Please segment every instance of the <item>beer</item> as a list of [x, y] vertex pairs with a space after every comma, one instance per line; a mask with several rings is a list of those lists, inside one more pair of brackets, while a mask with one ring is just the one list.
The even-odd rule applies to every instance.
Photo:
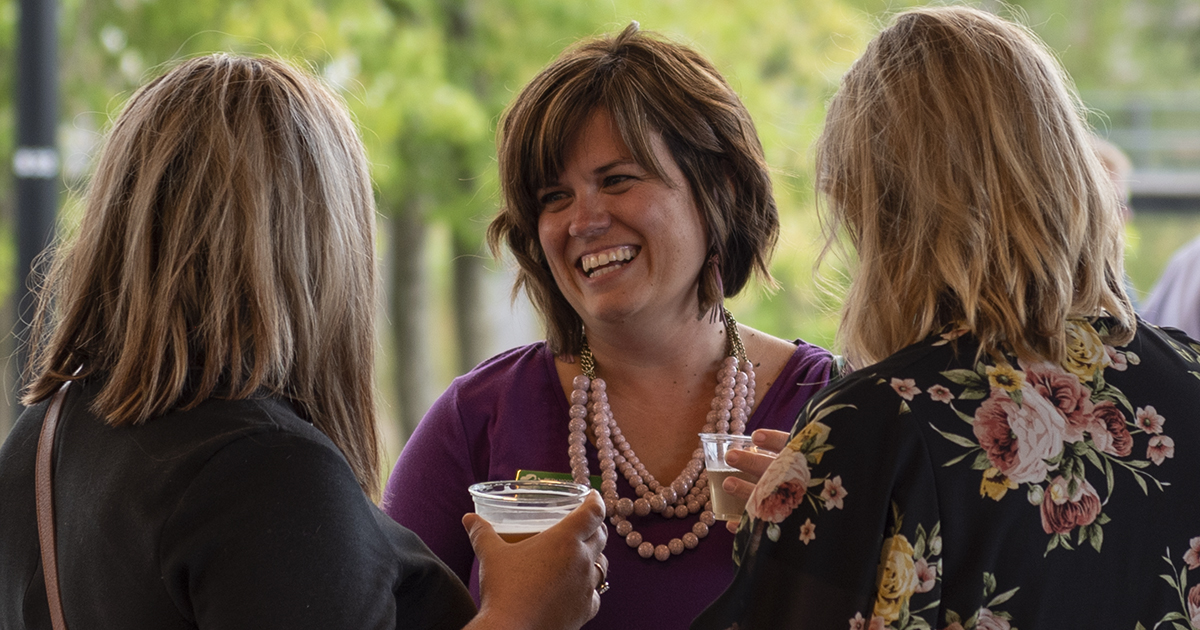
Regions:
[[717, 519], [727, 521], [740, 518], [745, 506], [744, 502], [724, 491], [723, 483], [726, 478], [732, 476], [753, 483], [757, 480], [747, 473], [736, 469], [721, 469], [707, 468], [707, 475], [709, 482], [710, 496], [712, 503], [712, 511]]

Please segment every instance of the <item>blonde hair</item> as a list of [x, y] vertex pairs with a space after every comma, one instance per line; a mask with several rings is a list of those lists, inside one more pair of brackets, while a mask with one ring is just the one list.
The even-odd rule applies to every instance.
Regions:
[[364, 150], [343, 102], [312, 76], [276, 59], [214, 55], [190, 59], [137, 91], [112, 127], [88, 190], [79, 234], [62, 248], [40, 293], [32, 337], [30, 380], [23, 399], [27, 405], [49, 397], [62, 382], [89, 377], [102, 384], [91, 408], [113, 426], [142, 423], [176, 408], [191, 408], [211, 397], [242, 399], [258, 392], [289, 398], [342, 451], [367, 495], [378, 496], [380, 448], [375, 421], [373, 378], [373, 322], [376, 298], [374, 248], [375, 210]]
[[720, 261], [720, 278], [705, 264], [697, 288], [701, 315], [723, 297], [737, 295], [755, 270], [770, 286], [769, 261], [779, 234], [779, 221], [768, 168], [752, 119], [739, 98], [711, 63], [693, 49], [640, 31], [635, 21], [616, 36], [587, 40], [568, 50], [531, 80], [504, 114], [498, 141], [498, 159], [504, 206], [488, 227], [488, 243], [498, 256], [501, 243], [507, 244], [519, 266], [513, 294], [524, 288], [546, 324], [549, 345], [555, 353], [577, 353], [582, 343], [582, 321], [556, 285], [538, 237], [538, 222], [542, 207], [536, 192], [558, 178], [572, 143], [592, 111], [607, 110], [637, 163], [662, 179], [664, 175], [651, 147], [652, 134], [659, 133], [682, 173], [706, 227], [708, 254]]
[[1083, 107], [1058, 63], [1027, 29], [979, 10], [962, 7], [919, 8], [902, 14], [873, 40], [845, 76], [829, 108], [826, 126], [817, 146], [817, 187], [826, 197], [827, 250], [836, 247], [837, 233], [844, 228], [858, 256], [838, 335], [846, 353], [856, 366], [874, 362], [950, 324], [966, 325], [980, 339], [982, 353], [1006, 347], [1022, 357], [1061, 358], [1064, 354], [1067, 317], [1111, 314], [1120, 323], [1108, 340], [1119, 343], [1132, 337], [1136, 319], [1123, 287], [1122, 248], [1118, 201], [1090, 142]]

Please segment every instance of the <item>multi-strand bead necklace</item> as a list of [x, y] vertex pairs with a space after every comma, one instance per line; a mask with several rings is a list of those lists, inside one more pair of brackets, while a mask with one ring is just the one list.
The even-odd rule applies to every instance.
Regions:
[[[617, 425], [608, 402], [605, 381], [596, 376], [596, 365], [585, 336], [580, 353], [582, 375], [575, 377], [570, 398], [569, 453], [574, 481], [585, 485], [590, 482], [586, 456], [587, 430], [589, 422], [598, 452], [601, 475], [601, 489], [608, 517], [619, 535], [644, 558], [654, 557], [661, 561], [696, 547], [715, 522], [711, 504], [702, 448], [697, 447], [687, 465], [670, 484], [661, 484], [642, 464]], [[706, 432], [743, 434], [754, 402], [755, 374], [739, 336], [736, 322], [728, 311], [723, 309], [727, 336], [727, 355], [718, 372], [714, 397], [702, 431]], [[664, 544], [653, 545], [634, 530], [629, 518], [633, 513], [642, 518], [652, 512], [671, 518], [681, 518], [700, 512], [699, 516], [691, 531]], [[617, 491], [618, 469], [633, 489], [638, 499], [620, 498]]]

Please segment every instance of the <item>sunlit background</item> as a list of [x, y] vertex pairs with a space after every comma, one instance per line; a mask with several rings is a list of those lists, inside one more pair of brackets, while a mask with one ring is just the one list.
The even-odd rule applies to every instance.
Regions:
[[[819, 229], [814, 213], [811, 146], [839, 76], [892, 12], [918, 2], [838, 0], [61, 0], [58, 8], [61, 105], [57, 138], [62, 159], [60, 220], [70, 230], [93, 157], [108, 123], [136, 87], [181, 58], [215, 50], [281, 55], [311, 68], [338, 88], [354, 112], [370, 152], [381, 220], [379, 259], [387, 291], [381, 300], [379, 384], [390, 465], [423, 412], [450, 380], [498, 351], [540, 338], [540, 326], [522, 297], [511, 303], [509, 264], [490, 259], [481, 237], [497, 203], [494, 136], [499, 113], [525, 82], [562, 49], [581, 37], [616, 32], [633, 19], [645, 28], [691, 44], [711, 57], [741, 95], [754, 116], [774, 174], [784, 232], [772, 269], [780, 290], [753, 287], [730, 305], [739, 320], [777, 335], [833, 345], [840, 278], [836, 262], [814, 275]], [[1123, 148], [1133, 160], [1133, 220], [1128, 229], [1127, 267], [1137, 298], [1150, 290], [1173, 250], [1200, 232], [1200, 0], [1030, 0], [1009, 5], [989, 1], [974, 4], [1026, 22], [1060, 56], [1090, 108], [1097, 132]], [[15, 141], [14, 76], [18, 1], [0, 0], [0, 163], [11, 166]], [[13, 233], [15, 195], [10, 167], [0, 178], [0, 330], [12, 329], [16, 280]], [[16, 407], [12, 335], [0, 345], [9, 382], [6, 404], [0, 405], [0, 438], [7, 434]]]

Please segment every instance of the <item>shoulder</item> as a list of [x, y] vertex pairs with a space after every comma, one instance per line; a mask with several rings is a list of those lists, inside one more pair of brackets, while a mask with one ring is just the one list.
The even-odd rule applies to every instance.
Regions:
[[507, 387], [516, 382], [523, 382], [536, 378], [546, 378], [554, 372], [553, 356], [544, 340], [535, 343], [510, 349], [485, 360], [467, 373], [454, 379], [450, 389], [475, 388], [482, 386]]

